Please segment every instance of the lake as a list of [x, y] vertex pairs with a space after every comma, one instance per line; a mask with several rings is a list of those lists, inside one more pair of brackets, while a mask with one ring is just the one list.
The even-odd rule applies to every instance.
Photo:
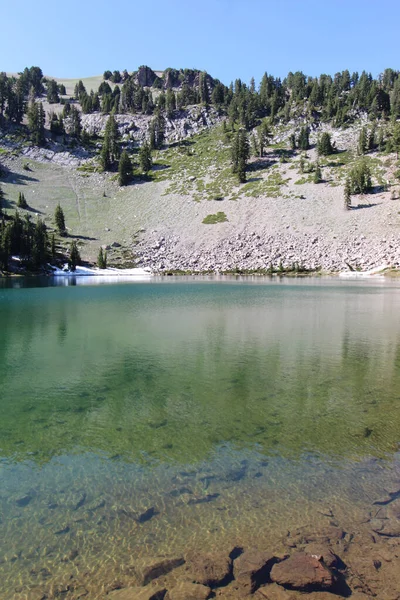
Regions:
[[75, 599], [68, 582], [73, 579], [88, 590], [90, 599], [102, 598], [106, 587], [119, 580], [125, 582], [137, 562], [150, 557], [257, 544], [257, 540], [281, 540], [291, 529], [328, 520], [348, 529], [360, 521], [376, 499], [400, 484], [400, 283], [380, 279], [362, 282], [333, 279], [165, 279], [158, 281], [96, 285], [53, 285], [49, 280], [44, 285], [32, 280], [0, 284], [0, 598], [26, 598], [28, 591]]

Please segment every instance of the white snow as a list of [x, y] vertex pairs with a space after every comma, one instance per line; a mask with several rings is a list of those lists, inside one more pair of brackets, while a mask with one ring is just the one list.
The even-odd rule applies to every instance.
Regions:
[[391, 267], [388, 265], [381, 265], [367, 271], [344, 271], [339, 273], [339, 277], [348, 278], [356, 278], [374, 276], [384, 276], [384, 271]]
[[133, 277], [138, 278], [148, 278], [152, 276], [152, 271], [148, 268], [138, 268], [126, 269], [108, 268], [104, 269], [84, 267], [82, 266], [77, 266], [75, 271], [68, 270], [68, 266], [66, 263], [62, 269], [49, 265], [53, 272], [53, 276], [58, 277], [83, 277], [81, 276], [90, 277], [97, 276], [95, 277], [129, 278]]

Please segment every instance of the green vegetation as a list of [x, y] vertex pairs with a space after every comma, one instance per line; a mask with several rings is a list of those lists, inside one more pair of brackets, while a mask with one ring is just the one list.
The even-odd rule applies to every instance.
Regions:
[[215, 214], [210, 214], [205, 217], [202, 222], [204, 224], [215, 224], [224, 222], [228, 221], [228, 220], [225, 213], [223, 212], [219, 212]]
[[59, 203], [56, 208], [54, 218], [55, 224], [59, 233], [62, 237], [66, 235], [66, 230], [64, 213]]
[[353, 194], [364, 194], [369, 192], [371, 188], [372, 184], [371, 179], [371, 172], [370, 168], [365, 160], [361, 160], [352, 168], [349, 174], [349, 178], [350, 192]]
[[97, 264], [98, 268], [102, 269], [106, 269], [107, 267], [107, 253], [105, 250], [103, 253], [103, 249], [101, 246], [100, 248], [97, 260]]
[[317, 152], [319, 156], [327, 156], [333, 153], [334, 149], [331, 142], [331, 138], [329, 133], [324, 131], [318, 139], [317, 144]]
[[71, 241], [69, 253], [68, 266], [69, 270], [73, 272], [76, 270], [76, 266], [77, 266], [81, 263], [81, 259], [77, 243], [74, 239], [73, 241]]
[[132, 177], [132, 169], [133, 169], [131, 161], [128, 154], [126, 150], [124, 150], [120, 157], [118, 168], [118, 181], [120, 186], [124, 186], [128, 184]]

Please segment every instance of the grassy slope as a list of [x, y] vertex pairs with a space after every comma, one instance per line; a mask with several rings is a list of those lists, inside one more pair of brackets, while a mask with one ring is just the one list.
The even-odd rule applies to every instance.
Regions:
[[[365, 211], [344, 212], [342, 187], [347, 172], [357, 158], [351, 150], [322, 160], [324, 183], [317, 185], [310, 183], [310, 175], [299, 173], [299, 155], [291, 157], [283, 145], [268, 148], [267, 156], [262, 159], [252, 159], [246, 184], [239, 187], [230, 169], [230, 149], [229, 140], [219, 127], [194, 137], [181, 146], [174, 146], [155, 155], [155, 168], [150, 182], [137, 182], [125, 188], [118, 188], [115, 178], [107, 174], [92, 174], [51, 164], [35, 163], [19, 157], [10, 162], [11, 173], [3, 187], [10, 210], [15, 207], [19, 191], [23, 191], [32, 210], [43, 215], [48, 225], [52, 226], [55, 207], [59, 202], [63, 208], [69, 233], [80, 237], [83, 257], [95, 261], [100, 244], [116, 242], [128, 247], [142, 228], [149, 232], [156, 230], [164, 234], [177, 234], [198, 241], [205, 239], [214, 242], [219, 236], [234, 235], [247, 226], [253, 230], [270, 228], [271, 232], [290, 229], [296, 232], [326, 230], [334, 233], [337, 228], [360, 224], [364, 232], [371, 233], [385, 225], [389, 192], [369, 196], [366, 201], [375, 205]], [[395, 161], [394, 157], [375, 154], [366, 157], [373, 170], [375, 183], [380, 184], [391, 176]], [[213, 225], [202, 224], [208, 214], [216, 214], [222, 211], [227, 215], [227, 221]], [[391, 218], [391, 227], [399, 228], [398, 214]], [[28, 161], [33, 171], [24, 171], [22, 167]], [[315, 149], [308, 153], [310, 161], [315, 159]], [[353, 204], [362, 202], [353, 197]], [[116, 251], [116, 257], [121, 256], [121, 251]]]

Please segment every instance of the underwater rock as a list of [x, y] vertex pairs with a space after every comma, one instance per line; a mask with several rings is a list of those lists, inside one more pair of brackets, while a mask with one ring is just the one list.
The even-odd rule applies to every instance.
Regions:
[[158, 512], [154, 506], [153, 506], [141, 513], [136, 516], [136, 521], [139, 523], [144, 523], [148, 521], [155, 516], [159, 514], [159, 510]]
[[294, 595], [280, 586], [275, 583], [273, 583], [261, 587], [258, 589], [254, 597], [258, 600], [294, 600]]
[[308, 555], [312, 556], [318, 560], [323, 562], [328, 568], [340, 569], [344, 569], [347, 567], [340, 558], [335, 554], [332, 551], [328, 546], [322, 544], [314, 543], [310, 543], [305, 546], [304, 550]]
[[271, 571], [271, 580], [276, 583], [287, 588], [305, 591], [325, 590], [331, 588], [335, 582], [333, 575], [329, 569], [322, 562], [307, 554], [298, 552], [281, 562], [274, 565]]
[[110, 592], [107, 596], [107, 598], [111, 598], [113, 600], [163, 600], [167, 591], [165, 588], [161, 587], [148, 586], [147, 588], [139, 587], [130, 587]]
[[215, 499], [219, 497], [220, 494], [216, 493], [212, 494], [208, 494], [204, 496], [199, 496], [191, 498], [187, 501], [187, 504], [198, 504], [210, 502]]
[[225, 553], [215, 553], [217, 554], [194, 555], [187, 558], [187, 562], [189, 563], [189, 570], [194, 582], [213, 588], [226, 585], [233, 579], [233, 563], [231, 558]]
[[280, 560], [271, 553], [261, 552], [256, 549], [248, 549], [236, 559], [234, 563], [234, 574], [235, 580], [239, 583], [248, 591], [254, 593], [259, 586], [269, 580], [269, 575], [273, 565]]
[[70, 530], [70, 526], [68, 524], [63, 527], [62, 528], [55, 531], [54, 530], [55, 535], [62, 535], [68, 533]]
[[167, 595], [165, 596], [165, 600], [207, 600], [210, 596], [211, 592], [210, 588], [200, 584], [196, 584], [183, 582], [179, 584], [175, 587], [167, 592]]
[[20, 507], [25, 507], [30, 503], [33, 498], [34, 497], [30, 494], [26, 494], [26, 495], [20, 497], [16, 499], [15, 503]]
[[86, 500], [87, 495], [84, 491], [83, 493], [77, 496], [77, 498], [75, 498], [72, 508], [72, 510], [76, 511], [77, 510], [84, 505]]
[[145, 586], [152, 581], [152, 580], [167, 574], [174, 569], [184, 564], [186, 560], [182, 557], [168, 558], [160, 558], [162, 557], [154, 559], [150, 562], [137, 573], [139, 581], [141, 585]]

